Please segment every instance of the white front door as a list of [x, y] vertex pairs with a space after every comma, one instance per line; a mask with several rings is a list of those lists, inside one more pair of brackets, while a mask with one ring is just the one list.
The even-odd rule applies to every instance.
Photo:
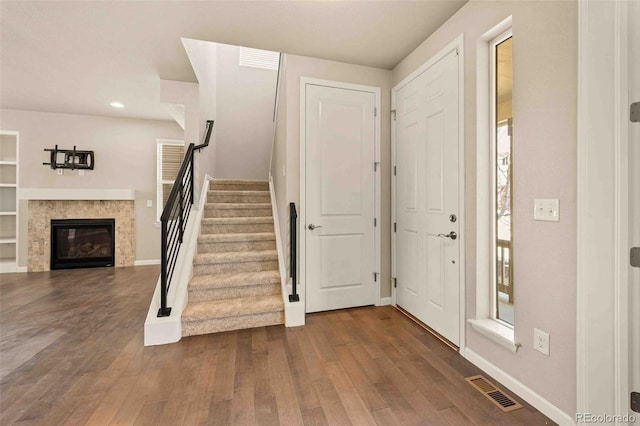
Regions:
[[374, 203], [375, 93], [306, 83], [304, 87], [305, 93], [305, 159], [306, 169], [304, 233], [306, 248], [305, 260], [306, 312], [313, 312], [359, 306], [370, 305], [375, 302], [374, 265]]
[[[630, 196], [629, 200], [630, 212], [629, 241], [631, 247], [640, 247], [640, 122], [630, 122], [629, 127], [629, 184]], [[629, 327], [630, 337], [629, 342], [630, 392], [640, 393], [640, 267], [630, 267], [629, 293], [630, 306]], [[640, 45], [640, 2], [629, 2], [629, 45], [628, 49], [629, 55], [629, 102], [640, 102]], [[636, 418], [640, 415], [629, 410], [629, 414], [634, 414]]]
[[396, 268], [397, 286], [396, 303], [454, 344], [459, 345], [460, 308], [459, 303], [460, 288], [459, 259], [459, 191], [458, 146], [459, 142], [458, 115], [459, 90], [458, 85], [458, 57], [456, 52], [451, 52], [413, 80], [399, 89], [396, 95], [396, 245], [397, 249]]

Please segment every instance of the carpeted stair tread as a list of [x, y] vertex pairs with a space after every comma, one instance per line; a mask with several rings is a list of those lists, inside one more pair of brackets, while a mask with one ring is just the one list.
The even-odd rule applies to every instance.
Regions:
[[251, 272], [237, 273], [232, 273], [194, 276], [189, 283], [189, 291], [196, 291], [219, 288], [231, 287], [252, 286], [280, 284], [280, 275], [278, 271], [274, 270], [270, 271]]
[[190, 336], [244, 329], [280, 325], [284, 324], [284, 311], [270, 312], [259, 314], [236, 316], [221, 318], [212, 318], [199, 321], [183, 322], [182, 327], [182, 336]]
[[203, 218], [201, 223], [207, 225], [229, 225], [248, 224], [252, 224], [273, 223], [273, 217], [226, 217], [228, 218], [222, 217], [224, 218]]
[[272, 208], [270, 203], [205, 203], [205, 209], [209, 210], [214, 209], [229, 210], [236, 209], [240, 210], [245, 209], [257, 210], [258, 209], [270, 209]]
[[262, 241], [275, 241], [275, 233], [271, 232], [257, 233], [237, 233], [215, 234], [201, 234], [198, 238], [198, 243], [239, 242]]
[[195, 254], [193, 263], [194, 265], [213, 264], [238, 263], [242, 263], [266, 261], [278, 261], [277, 250], [265, 250], [263, 251], [241, 252], [206, 253]]
[[254, 180], [226, 179], [213, 179], [211, 182], [212, 185], [223, 186], [255, 186], [259, 185], [269, 187], [269, 181]]
[[191, 303], [188, 304], [182, 315], [183, 322], [189, 322], [200, 321], [210, 319], [217, 319], [240, 316], [244, 316], [284, 311], [284, 306], [281, 294], [276, 295], [240, 298]]
[[210, 195], [241, 195], [252, 196], [250, 195], [265, 196], [270, 195], [270, 191], [268, 189], [264, 190], [219, 190], [213, 189], [215, 190], [209, 190], [208, 193]]

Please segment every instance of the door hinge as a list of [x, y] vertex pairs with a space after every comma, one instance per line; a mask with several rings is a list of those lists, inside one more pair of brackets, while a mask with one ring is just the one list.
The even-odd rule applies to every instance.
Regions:
[[380, 163], [379, 161], [375, 161], [374, 164], [374, 172], [377, 172], [377, 168]]
[[396, 119], [396, 110], [394, 109], [395, 110], [391, 110], [392, 119], [395, 121]]
[[394, 288], [397, 288], [397, 278], [392, 278], [393, 280], [393, 284]]
[[394, 232], [397, 232], [397, 224], [398, 223], [394, 222]]
[[630, 250], [630, 265], [633, 267], [640, 268], [640, 247], [632, 247]]
[[378, 274], [377, 272], [373, 272], [374, 278], [374, 282], [377, 282], [377, 278]]
[[630, 121], [633, 122], [640, 122], [640, 102], [635, 102], [630, 105]]
[[374, 107], [374, 117], [377, 117], [377, 109], [378, 108]]
[[394, 164], [393, 171], [394, 176], [398, 175], [397, 174], [397, 170], [395, 165]]
[[640, 393], [638, 392], [631, 392], [630, 395], [630, 408], [635, 412], [640, 412]]
[[377, 218], [374, 218], [374, 227], [378, 226], [377, 225]]

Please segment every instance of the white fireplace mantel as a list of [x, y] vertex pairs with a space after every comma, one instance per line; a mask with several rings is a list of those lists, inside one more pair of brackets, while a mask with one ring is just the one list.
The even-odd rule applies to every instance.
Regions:
[[23, 200], [135, 200], [135, 190], [131, 189], [86, 189], [64, 188], [18, 188], [18, 199]]

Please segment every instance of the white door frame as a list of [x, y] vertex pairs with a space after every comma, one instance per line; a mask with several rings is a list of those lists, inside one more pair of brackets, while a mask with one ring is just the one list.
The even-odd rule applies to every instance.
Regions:
[[[459, 135], [458, 139], [459, 197], [459, 213], [458, 217], [459, 227], [459, 261], [458, 265], [460, 281], [459, 296], [460, 331], [459, 332], [459, 353], [464, 357], [466, 344], [465, 336], [466, 314], [466, 290], [465, 267], [466, 263], [465, 254], [466, 240], [465, 229], [465, 160], [464, 93], [464, 34], [460, 35], [395, 86], [392, 90], [392, 111], [396, 111], [396, 100], [398, 91], [453, 51], [457, 51], [458, 57], [458, 88], [459, 92], [458, 101], [458, 123]], [[396, 189], [397, 180], [394, 171], [397, 163], [396, 152], [397, 147], [396, 134], [396, 118], [392, 114], [391, 122], [392, 168], [392, 223], [397, 223], [396, 201], [397, 187]], [[396, 235], [392, 226], [391, 232], [392, 250], [392, 304], [396, 307], [396, 290], [393, 279], [397, 276], [396, 271], [396, 258], [397, 254]]]
[[[628, 324], [629, 267], [628, 152], [629, 101], [628, 96], [628, 3], [622, 0], [605, 2], [578, 1], [578, 54], [577, 221], [577, 328], [576, 333], [577, 413], [626, 414], [629, 406], [629, 348], [627, 340]], [[602, 314], [602, 306], [611, 306], [612, 310]], [[611, 402], [602, 395], [614, 395]]]
[[[380, 121], [381, 112], [380, 103], [381, 87], [362, 85], [307, 77], [301, 76], [300, 81], [300, 139], [299, 178], [300, 196], [299, 201], [300, 207], [298, 224], [299, 246], [299, 266], [301, 282], [300, 291], [306, 311], [306, 185], [306, 92], [305, 88], [307, 84], [374, 93], [376, 113], [374, 120], [375, 130], [374, 147], [374, 160], [377, 165], [374, 180], [374, 215], [377, 219], [377, 225], [374, 229], [374, 266], [377, 277], [374, 284], [375, 298], [375, 306], [382, 306], [380, 291], [381, 272], [380, 267], [380, 258], [381, 252], [380, 248], [381, 210], [380, 202], [381, 178], [380, 155], [380, 134], [381, 130]], [[370, 167], [374, 169], [374, 163]]]

